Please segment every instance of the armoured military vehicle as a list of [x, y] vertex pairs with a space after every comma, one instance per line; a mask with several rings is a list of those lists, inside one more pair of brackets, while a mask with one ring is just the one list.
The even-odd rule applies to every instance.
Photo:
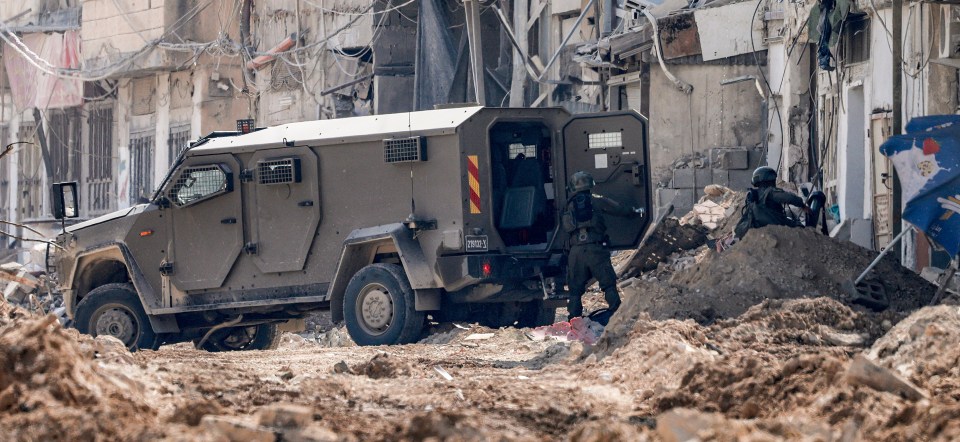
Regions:
[[[418, 339], [428, 316], [434, 321], [474, 320], [496, 326], [552, 323], [555, 309], [564, 302], [564, 236], [557, 226], [568, 195], [567, 177], [581, 169], [596, 177], [596, 192], [647, 211], [642, 217], [609, 220], [609, 249], [634, 248], [649, 222], [650, 196], [645, 119], [635, 112], [572, 115], [560, 108], [518, 109], [463, 107], [428, 111], [295, 123], [245, 132], [216, 132], [196, 141], [180, 155], [150, 202], [67, 227], [50, 253], [69, 314], [80, 331], [94, 335], [110, 334], [134, 349], [190, 340], [208, 350], [264, 349], [275, 344], [280, 324], [302, 319], [312, 311], [329, 309], [335, 322], [344, 322], [353, 340], [362, 345], [410, 343]], [[75, 214], [77, 188], [65, 184], [58, 195], [60, 216]]]

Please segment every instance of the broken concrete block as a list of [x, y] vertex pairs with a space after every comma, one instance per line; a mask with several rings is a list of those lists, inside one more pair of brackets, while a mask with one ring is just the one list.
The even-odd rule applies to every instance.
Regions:
[[828, 332], [823, 334], [823, 339], [830, 344], [838, 346], [862, 346], [866, 343], [862, 335], [850, 333], [838, 333]]
[[20, 290], [20, 284], [13, 282], [11, 282], [4, 288], [3, 295], [6, 300], [11, 303], [18, 304], [22, 304], [24, 301], [27, 295], [23, 290]]
[[258, 426], [248, 419], [242, 417], [228, 416], [217, 416], [207, 415], [202, 418], [201, 425], [209, 431], [220, 435], [232, 442], [275, 442], [276, 436], [272, 430]]
[[335, 432], [328, 428], [317, 423], [314, 423], [304, 428], [294, 431], [284, 433], [283, 438], [284, 442], [336, 442], [342, 440]]
[[898, 394], [908, 399], [915, 400], [925, 399], [929, 397], [925, 392], [907, 380], [902, 378], [886, 368], [878, 365], [868, 359], [862, 354], [858, 354], [851, 362], [846, 373], [846, 380], [853, 385], [863, 385], [878, 390]]
[[667, 206], [673, 202], [679, 190], [671, 188], [656, 188], [657, 208], [663, 208]]
[[308, 407], [294, 404], [284, 403], [276, 403], [261, 408], [258, 413], [258, 422], [260, 426], [282, 429], [305, 427], [313, 421], [313, 410]]
[[675, 168], [671, 187], [679, 189], [691, 189], [696, 187], [695, 176], [695, 169], [676, 169]]
[[753, 171], [751, 170], [729, 170], [729, 187], [734, 190], [739, 191], [743, 191], [752, 187], [752, 183], [751, 183]]
[[354, 374], [352, 370], [349, 366], [345, 361], [340, 361], [334, 365], [333, 370], [334, 374]]
[[713, 169], [695, 169], [695, 176], [696, 188], [701, 189], [706, 186], [713, 183]]
[[711, 158], [714, 168], [728, 170], [740, 170], [749, 168], [749, 154], [746, 149], [738, 148], [716, 148], [711, 150]]
[[729, 186], [729, 171], [722, 169], [711, 169], [713, 177], [712, 178], [713, 184], [724, 186]]
[[674, 214], [680, 213], [680, 214], [689, 212], [693, 207], [696, 202], [694, 189], [677, 189], [677, 194], [673, 200], [674, 210]]

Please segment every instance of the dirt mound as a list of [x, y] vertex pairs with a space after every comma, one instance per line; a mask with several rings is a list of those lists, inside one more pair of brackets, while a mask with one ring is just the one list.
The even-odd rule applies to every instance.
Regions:
[[[814, 298], [824, 296], [842, 300], [845, 296], [841, 284], [856, 277], [877, 254], [848, 242], [831, 239], [810, 229], [771, 226], [752, 230], [739, 242], [723, 253], [708, 252], [701, 262], [675, 274], [668, 283], [651, 289], [650, 284], [625, 288], [626, 295], [642, 297], [643, 308], [655, 319], [690, 318], [706, 324], [725, 318], [734, 318], [766, 299]], [[909, 312], [927, 304], [936, 288], [915, 274], [902, 268], [889, 254], [874, 270], [890, 294], [891, 308], [894, 312]]]
[[16, 311], [6, 304], [0, 303], [0, 318], [4, 318], [0, 328], [0, 432], [15, 440], [82, 440], [105, 439], [142, 439], [148, 436], [148, 428], [157, 413], [145, 402], [143, 385], [95, 361], [100, 346], [92, 339], [61, 328], [55, 316], [35, 318]]
[[869, 353], [869, 357], [894, 370], [920, 387], [926, 389], [935, 397], [960, 401], [960, 395], [956, 390], [956, 383], [960, 376], [960, 306], [937, 306], [920, 309], [899, 323], [873, 345]]
[[845, 365], [840, 360], [818, 354], [809, 354], [796, 357], [782, 364], [773, 355], [756, 352], [741, 352], [729, 356], [718, 362], [697, 364], [684, 374], [680, 388], [656, 399], [655, 407], [662, 412], [676, 407], [696, 407], [703, 411], [721, 412], [730, 417], [749, 419], [775, 416], [787, 410], [805, 406], [813, 402], [823, 390], [837, 383], [844, 373]]

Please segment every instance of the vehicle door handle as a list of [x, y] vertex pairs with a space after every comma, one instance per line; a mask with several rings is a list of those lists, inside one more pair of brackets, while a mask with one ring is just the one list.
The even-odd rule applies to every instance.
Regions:
[[236, 224], [237, 222], [236, 218], [232, 217], [227, 218], [221, 219], [221, 224]]
[[640, 164], [636, 163], [632, 167], [631, 171], [632, 175], [633, 185], [638, 186], [642, 186], [645, 184], [644, 169]]
[[312, 200], [306, 200], [298, 203], [298, 206], [303, 207], [311, 207], [315, 204], [314, 203]]

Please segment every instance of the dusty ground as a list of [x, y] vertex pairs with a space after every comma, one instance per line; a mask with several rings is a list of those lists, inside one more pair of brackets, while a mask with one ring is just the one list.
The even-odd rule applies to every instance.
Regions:
[[[960, 437], [960, 312], [957, 306], [920, 307], [929, 290], [891, 266], [891, 290], [898, 300], [893, 309], [879, 313], [842, 303], [831, 289], [837, 275], [826, 270], [812, 279], [796, 276], [798, 290], [787, 290], [792, 277], [782, 272], [763, 281], [741, 305], [723, 300], [755, 279], [732, 280], [715, 275], [720, 266], [743, 262], [756, 266], [743, 242], [727, 253], [706, 259], [659, 285], [637, 280], [624, 289], [625, 303], [596, 345], [530, 340], [529, 330], [444, 326], [418, 344], [377, 348], [354, 346], [335, 329], [316, 340], [286, 334], [279, 350], [212, 354], [181, 345], [130, 354], [112, 339], [93, 339], [62, 328], [53, 320], [29, 315], [0, 303], [0, 435], [15, 440], [562, 440], [589, 441], [636, 440], [955, 440]], [[774, 231], [780, 246], [755, 255], [772, 266], [797, 264], [785, 256], [809, 259], [797, 249], [829, 250], [828, 239]], [[718, 312], [705, 322], [700, 310], [674, 308], [680, 298], [695, 295]], [[842, 260], [859, 260], [861, 252], [850, 248]], [[714, 290], [712, 297], [679, 286]], [[824, 261], [808, 264], [817, 271]]]

